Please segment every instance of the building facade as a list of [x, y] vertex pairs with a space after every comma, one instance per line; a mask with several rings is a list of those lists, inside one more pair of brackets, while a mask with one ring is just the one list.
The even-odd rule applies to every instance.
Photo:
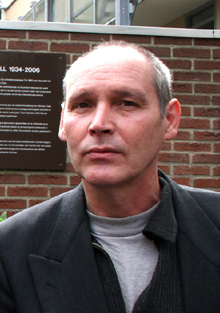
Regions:
[[[34, 54], [45, 53], [55, 54], [64, 53], [66, 57], [66, 68], [81, 54], [90, 50], [94, 45], [103, 41], [116, 40], [123, 40], [140, 44], [154, 53], [166, 63], [172, 70], [174, 82], [173, 87], [173, 95], [179, 99], [182, 107], [182, 117], [179, 132], [176, 139], [165, 144], [160, 154], [159, 161], [160, 168], [177, 182], [189, 186], [220, 191], [220, 46], [220, 30], [192, 30], [146, 27], [87, 25], [32, 22], [11, 22], [1, 21], [0, 26], [0, 51], [30, 52]], [[43, 201], [75, 187], [81, 181], [73, 169], [67, 154], [67, 162], [65, 171], [45, 171], [11, 170], [5, 169], [1, 163], [0, 178], [0, 211], [7, 211], [9, 215]], [[59, 102], [52, 104], [59, 106]]]
[[[176, 0], [174, 5], [174, 0], [82, 0], [37, 0], [33, 1], [27, 0], [2, 0], [2, 20], [42, 21], [55, 22], [91, 24], [118, 25], [148, 26], [155, 27], [193, 28], [200, 29], [220, 29], [220, 0]], [[124, 20], [119, 17], [125, 13], [128, 14], [128, 18]]]

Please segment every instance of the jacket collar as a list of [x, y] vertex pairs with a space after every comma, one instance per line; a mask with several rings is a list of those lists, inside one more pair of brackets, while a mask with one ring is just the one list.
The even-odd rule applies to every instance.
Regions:
[[157, 237], [162, 238], [160, 239], [168, 241], [175, 244], [177, 235], [177, 223], [175, 218], [171, 192], [169, 185], [165, 179], [161, 177], [159, 177], [161, 188], [161, 199], [159, 204], [151, 219], [144, 229], [143, 232], [148, 238], [153, 239]]
[[[177, 245], [181, 274], [181, 280], [183, 291], [185, 310], [186, 313], [197, 312], [204, 313], [209, 312], [211, 313], [220, 312], [220, 306], [219, 302], [220, 294], [220, 279], [219, 275], [220, 255], [220, 233], [215, 224], [219, 226], [219, 221], [213, 221], [218, 218], [216, 213], [212, 215], [212, 211], [216, 209], [219, 204], [219, 194], [206, 191], [202, 191], [178, 185], [163, 174], [162, 175], [169, 183], [172, 193], [173, 203], [178, 226], [177, 239]], [[204, 204], [209, 198], [209, 204]]]
[[78, 313], [90, 313], [107, 312], [107, 306], [105, 297], [94, 255], [91, 240], [88, 218], [86, 212], [86, 208], [84, 192], [81, 184], [75, 190], [63, 195], [60, 213], [46, 252], [45, 256], [33, 255], [28, 256], [29, 263], [35, 286], [42, 309], [44, 313], [67, 313], [71, 312]]
[[61, 210], [56, 224], [49, 243], [45, 256], [46, 258], [62, 262], [62, 261], [74, 238], [80, 226], [83, 222], [87, 223], [88, 219], [87, 220], [86, 207], [86, 203], [84, 191], [82, 184], [80, 184], [77, 188], [67, 193], [63, 197]]
[[[216, 267], [220, 267], [220, 231], [215, 226], [207, 215], [207, 213], [202, 209], [201, 204], [205, 198], [209, 197], [212, 192], [207, 191], [197, 190], [192, 188], [181, 186], [177, 184], [165, 175], [165, 174], [161, 172], [158, 174], [166, 179], [170, 186], [172, 194], [173, 205], [175, 210], [175, 215], [177, 220], [179, 233], [184, 234], [189, 242]], [[216, 210], [210, 200], [210, 205], [209, 210]], [[193, 195], [197, 193], [197, 198]], [[196, 200], [199, 199], [200, 203]]]

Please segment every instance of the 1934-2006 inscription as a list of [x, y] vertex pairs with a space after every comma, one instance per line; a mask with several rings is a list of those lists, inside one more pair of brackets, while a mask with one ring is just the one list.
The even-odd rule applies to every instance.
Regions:
[[65, 144], [59, 140], [57, 135], [60, 115], [60, 105], [62, 101], [62, 80], [65, 70], [65, 55], [61, 54], [2, 52], [0, 52], [0, 156], [0, 168], [5, 169], [50, 170], [64, 170], [66, 154], [65, 149]]

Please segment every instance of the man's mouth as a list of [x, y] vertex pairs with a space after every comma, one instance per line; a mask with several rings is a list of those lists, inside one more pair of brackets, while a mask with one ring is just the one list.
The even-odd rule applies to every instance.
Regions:
[[113, 147], [108, 147], [109, 146], [105, 147], [93, 147], [89, 149], [88, 150], [86, 153], [90, 158], [95, 159], [101, 159], [110, 158], [114, 157], [120, 153], [118, 150]]

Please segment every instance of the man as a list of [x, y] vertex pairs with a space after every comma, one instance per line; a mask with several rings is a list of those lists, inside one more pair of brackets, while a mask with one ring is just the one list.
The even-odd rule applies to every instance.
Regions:
[[157, 169], [158, 154], [165, 140], [173, 139], [177, 133], [180, 117], [180, 105], [177, 99], [171, 99], [170, 88], [170, 73], [166, 66], [152, 54], [137, 46], [120, 42], [103, 44], [77, 60], [67, 72], [64, 81], [64, 91], [65, 97], [62, 109], [59, 137], [67, 143], [71, 160], [76, 172], [82, 177], [82, 184], [73, 191], [54, 198], [14, 216], [1, 224], [0, 231], [0, 312], [36, 313], [40, 312], [49, 313], [115, 313], [132, 312], [171, 313], [220, 312], [220, 279], [219, 275], [220, 257], [220, 227], [219, 194], [179, 186]]

